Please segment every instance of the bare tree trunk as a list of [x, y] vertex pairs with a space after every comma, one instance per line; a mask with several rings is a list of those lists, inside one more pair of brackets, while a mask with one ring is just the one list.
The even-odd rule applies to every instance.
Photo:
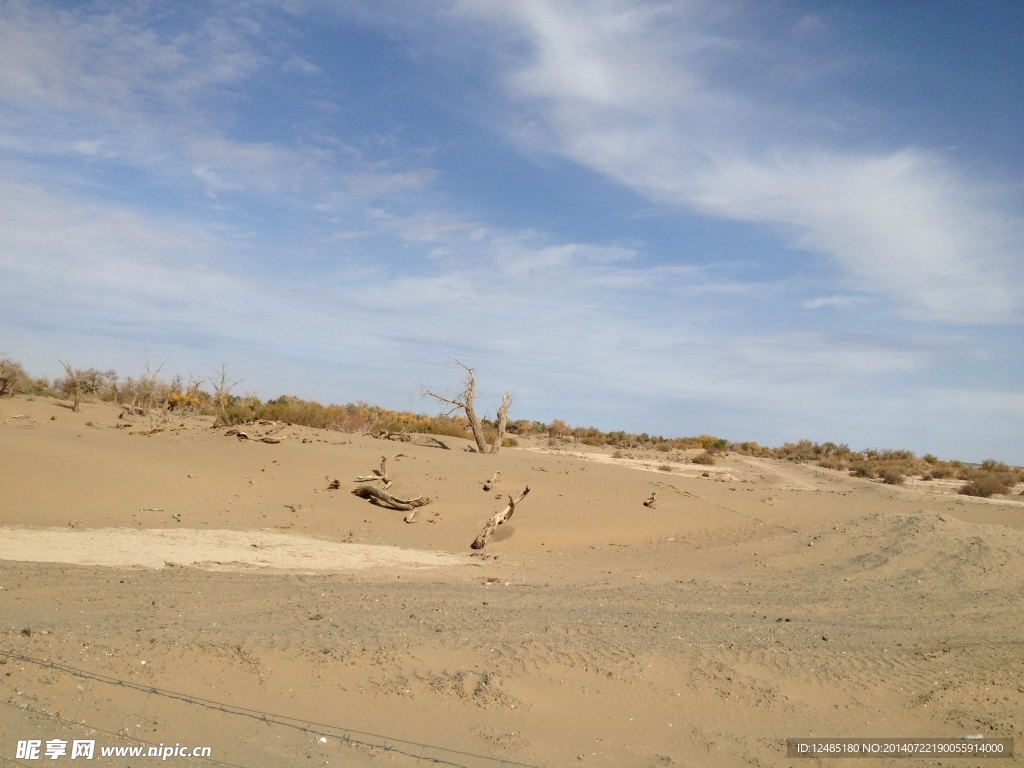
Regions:
[[507, 426], [507, 417], [512, 398], [510, 393], [506, 392], [503, 396], [502, 403], [497, 412], [497, 434], [492, 444], [490, 452], [496, 454], [500, 449], [504, 440]]

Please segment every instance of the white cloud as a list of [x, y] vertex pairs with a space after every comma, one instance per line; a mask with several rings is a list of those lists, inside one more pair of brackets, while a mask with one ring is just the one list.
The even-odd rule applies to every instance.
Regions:
[[818, 297], [803, 302], [799, 305], [806, 309], [820, 309], [826, 307], [830, 307], [838, 309], [846, 309], [866, 301], [863, 297], [844, 295]]
[[[708, 215], [778, 227], [794, 246], [832, 257], [861, 289], [889, 296], [920, 318], [979, 323], [1020, 322], [1024, 315], [1024, 221], [1008, 191], [962, 172], [931, 151], [910, 148], [870, 152], [837, 145], [837, 134], [819, 130], [823, 117], [806, 109], [773, 106], [771, 93], [759, 93], [722, 73], [744, 71], [752, 56], [764, 56], [764, 43], [732, 17], [731, 37], [723, 33], [716, 14], [729, 14], [730, 5], [712, 7], [700, 2], [649, 5], [608, 0], [583, 5], [552, 0], [470, 5], [473, 12], [512, 21], [532, 46], [526, 60], [508, 74], [507, 85], [520, 119], [509, 132], [516, 140], [566, 156], [656, 200], [674, 203]], [[806, 17], [796, 25], [806, 31], [819, 26]]]

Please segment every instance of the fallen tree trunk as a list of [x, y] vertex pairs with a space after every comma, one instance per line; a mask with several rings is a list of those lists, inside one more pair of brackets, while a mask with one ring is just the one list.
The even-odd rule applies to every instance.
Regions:
[[421, 496], [410, 499], [400, 499], [383, 490], [370, 486], [362, 486], [352, 489], [351, 493], [360, 497], [368, 499], [371, 503], [397, 510], [411, 512], [404, 518], [406, 523], [412, 523], [416, 508], [431, 503], [431, 499]]
[[494, 515], [487, 523], [482, 531], [471, 544], [471, 548], [476, 550], [483, 549], [486, 545], [487, 540], [493, 532], [497, 526], [507, 521], [514, 513], [516, 505], [523, 500], [530, 491], [529, 485], [527, 486], [519, 498], [515, 499], [509, 495], [509, 504], [502, 510]]

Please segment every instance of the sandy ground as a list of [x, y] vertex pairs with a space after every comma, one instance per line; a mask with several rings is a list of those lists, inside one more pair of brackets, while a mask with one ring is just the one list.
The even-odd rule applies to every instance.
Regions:
[[[109, 404], [89, 403], [77, 414], [58, 401], [20, 398], [0, 400], [0, 704], [0, 757], [12, 764], [39, 765], [15, 756], [19, 739], [93, 739], [99, 745], [209, 744], [213, 761], [179, 760], [178, 765], [451, 765], [788, 766], [787, 737], [1015, 737], [1024, 751], [1024, 504], [1018, 497], [986, 500], [956, 496], [953, 483], [915, 483], [897, 488], [814, 467], [730, 456], [709, 468], [638, 452], [623, 454], [540, 441], [488, 457], [467, 452], [465, 440], [398, 443], [282, 425], [253, 425], [245, 442], [197, 417], [145, 417], [128, 425]], [[352, 495], [353, 479], [378, 468], [385, 455], [394, 495], [431, 497], [413, 522]], [[531, 493], [481, 553], [468, 548], [488, 517], [529, 484]], [[998, 761], [929, 757], [922, 765], [1024, 765], [1019, 756]], [[93, 765], [153, 765], [156, 758], [100, 758]], [[481, 488], [497, 469], [502, 479], [490, 493]], [[856, 765], [905, 764], [871, 758]], [[641, 504], [656, 491], [654, 510]], [[281, 444], [257, 442], [271, 433]]]

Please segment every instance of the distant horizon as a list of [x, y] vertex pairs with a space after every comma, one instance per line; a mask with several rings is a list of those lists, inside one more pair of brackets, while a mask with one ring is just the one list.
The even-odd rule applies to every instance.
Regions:
[[[852, 452], [863, 453], [869, 451], [895, 451], [912, 450], [916, 457], [931, 455], [944, 462], [959, 461], [967, 466], [977, 466], [987, 460], [995, 460], [1016, 467], [1024, 466], [996, 455], [988, 455], [976, 460], [968, 460], [958, 456], [941, 456], [930, 450], [916, 450], [907, 446], [891, 445], [872, 445], [861, 447], [852, 446], [849, 442], [833, 437], [825, 439], [814, 439], [806, 437], [790, 438], [775, 444], [762, 442], [748, 437], [702, 432], [695, 432], [674, 434], [650, 429], [633, 430], [622, 426], [605, 426], [589, 423], [576, 423], [558, 416], [545, 420], [536, 419], [517, 413], [514, 400], [509, 415], [509, 425], [519, 420], [550, 426], [555, 420], [561, 420], [572, 428], [588, 429], [593, 428], [605, 433], [621, 432], [636, 437], [643, 435], [668, 441], [706, 436], [722, 439], [734, 444], [749, 442], [757, 443], [762, 447], [774, 449], [808, 440], [820, 446], [830, 442], [838, 446], [847, 446]], [[429, 397], [414, 395], [408, 408], [373, 402], [363, 397], [341, 402], [305, 397], [295, 392], [285, 392], [270, 396], [263, 396], [256, 392], [244, 390], [242, 380], [231, 391], [232, 396], [240, 398], [254, 397], [265, 403], [285, 397], [293, 397], [305, 402], [314, 402], [325, 407], [335, 406], [340, 407], [361, 404], [401, 413], [410, 412], [417, 415], [438, 416], [451, 412], [451, 409], [439, 408], [436, 413], [431, 413], [429, 407], [421, 410], [414, 407], [417, 403], [424, 405], [432, 403]], [[114, 369], [94, 366], [79, 366], [73, 361], [69, 361], [75, 369], [86, 370], [94, 369], [103, 372], [114, 370], [120, 383], [129, 378], [137, 380], [138, 376], [124, 375]], [[178, 376], [186, 387], [189, 382], [188, 376], [173, 372], [160, 371], [160, 382], [168, 385]], [[495, 408], [487, 409], [478, 397], [477, 409], [482, 419], [493, 422]], [[208, 375], [199, 379], [199, 390], [211, 396], [212, 377]], [[64, 376], [63, 371], [53, 376], [41, 376], [26, 368], [26, 373], [33, 379], [45, 378], [52, 382], [60, 381]], [[439, 389], [456, 394], [458, 385]], [[233, 374], [229, 369], [229, 379], [236, 380]], [[160, 366], [159, 361], [152, 361], [154, 367]], [[471, 440], [471, 436], [467, 434], [467, 440]]]
[[0, 352], [41, 375], [59, 375], [56, 358], [124, 372], [141, 370], [146, 355], [183, 375], [208, 375], [224, 362], [248, 390], [340, 403], [367, 400], [398, 411], [415, 402], [419, 386], [450, 387], [460, 378], [448, 361], [456, 357], [477, 369], [481, 408], [493, 412], [505, 389], [517, 394], [514, 412], [607, 430], [722, 436], [776, 446], [802, 439], [1024, 465], [1024, 50], [1024, 3], [924, 3], [707, 0], [453, 0], [443, 3], [228, 0], [214, 5], [6, 0], [0, 6]]

